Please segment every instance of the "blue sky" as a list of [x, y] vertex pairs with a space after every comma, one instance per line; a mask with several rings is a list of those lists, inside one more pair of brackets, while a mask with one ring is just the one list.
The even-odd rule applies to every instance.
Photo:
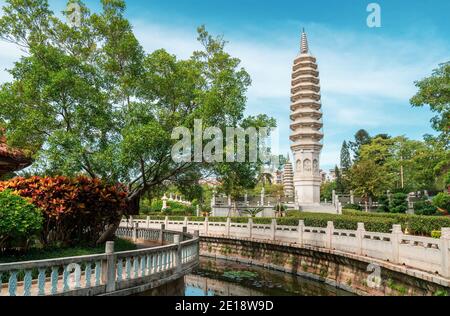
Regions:
[[[253, 84], [249, 90], [247, 114], [265, 113], [276, 118], [279, 126], [280, 144], [280, 153], [287, 153], [289, 149], [290, 79], [292, 63], [299, 50], [300, 30], [305, 27], [309, 37], [311, 51], [317, 57], [321, 74], [325, 137], [321, 168], [328, 170], [338, 163], [340, 148], [344, 140], [351, 139], [358, 129], [365, 128], [372, 134], [385, 133], [393, 135], [405, 135], [414, 139], [421, 139], [424, 134], [433, 133], [429, 122], [433, 114], [427, 109], [412, 108], [408, 101], [415, 93], [414, 81], [429, 75], [438, 64], [450, 60], [450, 0], [419, 1], [393, 0], [380, 1], [352, 0], [277, 1], [237, 0], [129, 0], [127, 14], [133, 25], [136, 33], [148, 53], [162, 47], [182, 58], [186, 58], [199, 47], [196, 41], [196, 27], [205, 24], [211, 33], [223, 35], [229, 42], [228, 51], [242, 60], [242, 64], [252, 76]], [[382, 28], [367, 28], [367, 5], [372, 2], [380, 4], [382, 11]], [[0, 69], [10, 68], [18, 53], [16, 49], [5, 43], [0, 43]], [[64, 0], [50, 0], [55, 12], [64, 9]], [[98, 0], [86, 0], [86, 4], [95, 10], [98, 6]], [[8, 76], [3, 70], [0, 74], [0, 81], [8, 80]]]

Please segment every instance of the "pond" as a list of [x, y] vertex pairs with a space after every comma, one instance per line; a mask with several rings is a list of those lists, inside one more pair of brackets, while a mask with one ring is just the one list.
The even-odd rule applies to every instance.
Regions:
[[227, 261], [204, 258], [200, 259], [200, 267], [191, 275], [185, 277], [185, 295], [188, 296], [352, 296], [352, 294], [320, 282], [314, 281], [293, 275], [244, 264]]

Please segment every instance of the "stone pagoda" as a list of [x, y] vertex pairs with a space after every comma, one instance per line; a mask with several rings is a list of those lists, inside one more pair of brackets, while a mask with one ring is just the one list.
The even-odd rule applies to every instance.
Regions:
[[284, 167], [283, 178], [283, 184], [285, 196], [290, 198], [294, 197], [294, 191], [295, 193], [294, 185], [294, 181], [293, 166], [290, 160], [290, 158], [288, 155], [288, 159]]
[[294, 184], [295, 190], [296, 204], [303, 209], [320, 205], [320, 189], [322, 181], [320, 170], [320, 158], [322, 147], [322, 142], [324, 135], [322, 131], [323, 126], [321, 106], [321, 91], [318, 67], [316, 58], [310, 53], [307, 36], [303, 29], [301, 40], [301, 48], [300, 53], [296, 58], [294, 62], [292, 77], [291, 98], [291, 134], [290, 139], [292, 143], [291, 148], [295, 158]]

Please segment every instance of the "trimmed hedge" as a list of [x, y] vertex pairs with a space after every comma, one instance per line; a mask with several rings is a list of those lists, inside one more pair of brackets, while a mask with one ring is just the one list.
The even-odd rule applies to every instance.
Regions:
[[414, 235], [427, 236], [431, 236], [433, 231], [439, 231], [443, 228], [450, 227], [450, 217], [438, 216], [425, 216], [404, 214], [370, 213], [363, 213], [350, 210], [344, 210], [344, 216], [351, 216], [371, 218], [387, 218], [392, 219], [398, 224], [402, 225], [402, 227], [405, 231], [407, 229], [410, 234]]
[[[276, 219], [278, 225], [287, 226], [298, 226], [300, 220], [304, 220], [306, 226], [323, 228], [327, 227], [328, 222], [333, 222], [336, 229], [352, 230], [356, 230], [359, 223], [364, 223], [366, 230], [372, 232], [391, 233], [393, 225], [401, 224], [404, 231], [408, 230], [408, 234], [423, 236], [431, 236], [433, 231], [439, 231], [444, 227], [450, 227], [450, 218], [446, 217], [421, 216], [401, 214], [367, 213], [358, 211], [344, 210], [344, 214], [340, 215], [313, 213], [291, 212], [289, 217], [281, 218]], [[268, 225], [272, 223], [273, 218], [253, 218], [254, 224], [259, 224]], [[232, 223], [248, 223], [249, 217], [235, 217], [230, 219]], [[209, 222], [223, 223], [227, 221], [227, 217], [209, 217]], [[205, 217], [188, 217], [188, 221], [200, 222], [204, 221]], [[151, 220], [164, 220], [165, 216], [151, 216]], [[168, 217], [171, 220], [183, 221], [185, 217]]]

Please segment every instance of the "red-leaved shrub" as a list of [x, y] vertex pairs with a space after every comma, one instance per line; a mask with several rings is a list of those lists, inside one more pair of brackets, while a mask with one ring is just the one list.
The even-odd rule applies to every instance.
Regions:
[[65, 177], [46, 178], [34, 177], [28, 179], [22, 178], [15, 178], [8, 181], [0, 182], [0, 191], [8, 189], [15, 191], [22, 197], [30, 198], [33, 204], [42, 210], [44, 218], [42, 241], [45, 245], [51, 244], [68, 245], [83, 243], [95, 243], [103, 233], [107, 225], [119, 222], [126, 207], [127, 191], [122, 185], [110, 186], [100, 180], [83, 177], [73, 179]]

